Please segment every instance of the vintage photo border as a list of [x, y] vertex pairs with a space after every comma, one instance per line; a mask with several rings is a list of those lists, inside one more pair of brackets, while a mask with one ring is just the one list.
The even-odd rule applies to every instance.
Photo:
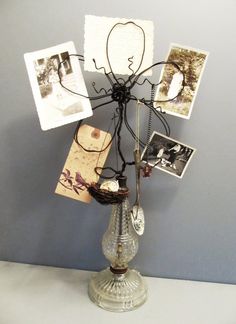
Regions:
[[[185, 115], [174, 112], [171, 111], [164, 108], [161, 109], [168, 114], [179, 117], [185, 119], [190, 119], [193, 107], [198, 91], [206, 64], [207, 61], [209, 56], [209, 52], [204, 50], [202, 50], [188, 46], [182, 45], [176, 43], [172, 43], [169, 45], [169, 49], [166, 57], [166, 61], [167, 61], [173, 47], [177, 47], [204, 54], [206, 55], [202, 69], [198, 79], [197, 85], [195, 90], [195, 94], [191, 103], [191, 104], [188, 115], [186, 117]], [[161, 72], [159, 80], [159, 82], [161, 81], [164, 73], [165, 65], [164, 65]], [[161, 84], [157, 86], [157, 87], [154, 100], [156, 100], [157, 99], [157, 95], [159, 91]], [[160, 107], [162, 103], [154, 103], [152, 107], [157, 108], [159, 105]]]
[[[153, 132], [148, 142], [148, 143], [143, 150], [142, 154], [141, 155], [141, 162], [146, 163], [147, 163], [147, 161], [143, 160], [143, 157], [146, 151], [148, 146], [151, 142], [155, 134], [156, 134], [162, 137], [175, 142], [176, 143], [184, 146], [191, 149], [193, 151], [185, 166], [181, 175], [181, 176], [178, 175], [165, 169], [160, 167], [157, 164], [154, 168], [160, 169], [162, 171], [167, 173], [180, 179], [182, 179], [189, 164], [193, 156], [197, 150], [194, 148], [181, 142], [174, 139], [156, 131], [153, 131]], [[149, 162], [148, 162], [151, 166], [155, 165]]]
[[[41, 95], [38, 82], [34, 64], [35, 61], [44, 58], [59, 54], [63, 52], [67, 52], [70, 54], [76, 54], [75, 44], [70, 40], [69, 42], [64, 43], [40, 50], [24, 54], [24, 57], [30, 83], [40, 123], [41, 129], [45, 131], [51, 129], [71, 123], [91, 116], [93, 115], [91, 104], [89, 99], [74, 95], [76, 96], [84, 109], [84, 111], [61, 117], [63, 118], [53, 120], [53, 121], [46, 122], [41, 111], [43, 108], [44, 103]], [[72, 67], [73, 73], [75, 77], [75, 83], [79, 86], [79, 90], [82, 95], [88, 96], [88, 94], [79, 61], [71, 60], [70, 62]], [[73, 94], [70, 95], [73, 96]]]

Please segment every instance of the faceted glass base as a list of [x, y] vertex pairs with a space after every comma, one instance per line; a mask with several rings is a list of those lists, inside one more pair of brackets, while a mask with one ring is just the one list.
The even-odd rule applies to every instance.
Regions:
[[142, 305], [146, 301], [147, 297], [147, 287], [145, 282], [141, 276], [137, 271], [129, 269], [125, 274], [115, 274], [111, 272], [109, 268], [108, 268], [96, 274], [91, 278], [88, 291], [90, 299], [101, 308], [111, 311], [118, 312], [130, 311]]

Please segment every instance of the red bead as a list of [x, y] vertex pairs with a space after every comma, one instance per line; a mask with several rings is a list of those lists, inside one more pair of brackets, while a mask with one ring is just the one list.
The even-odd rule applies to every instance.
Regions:
[[142, 173], [143, 177], [150, 177], [152, 172], [152, 166], [147, 163], [148, 164], [144, 164], [146, 165], [142, 168]]

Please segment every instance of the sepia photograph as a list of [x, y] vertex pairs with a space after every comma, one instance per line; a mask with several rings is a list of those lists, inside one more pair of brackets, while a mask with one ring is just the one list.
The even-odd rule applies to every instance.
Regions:
[[[187, 47], [175, 44], [171, 44], [169, 52], [165, 61], [176, 63], [183, 73], [181, 73], [173, 64], [167, 64], [163, 66], [160, 79], [161, 83], [157, 88], [155, 96], [155, 101], [164, 101], [171, 100], [167, 102], [157, 102], [153, 104], [155, 108], [161, 106], [162, 110], [169, 114], [184, 118], [189, 120], [197, 93], [208, 56], [208, 52]], [[184, 73], [184, 77], [185, 85], [180, 95], [176, 98], [182, 87]]]
[[61, 95], [59, 80], [58, 69], [60, 62], [62, 62], [60, 72], [62, 77], [65, 82], [65, 77], [69, 75], [73, 72], [72, 69], [70, 59], [66, 59], [70, 56], [69, 55], [68, 51], [66, 52], [55, 55], [50, 56], [52, 57], [41, 58], [35, 61], [34, 62], [34, 66], [37, 77], [38, 84], [40, 89], [41, 97], [44, 98], [52, 94], [60, 99]]
[[25, 60], [30, 81], [39, 117], [42, 130], [46, 130], [57, 127], [79, 120], [83, 119], [92, 115], [91, 105], [89, 100], [78, 95], [74, 94], [63, 88], [60, 82], [60, 77], [62, 82], [63, 86], [75, 92], [80, 93], [86, 96], [88, 95], [79, 63], [78, 58], [68, 56], [71, 54], [75, 54], [76, 52], [73, 42], [69, 42], [46, 49], [25, 54]]
[[182, 143], [164, 135], [154, 131], [151, 137], [149, 142], [145, 148], [143, 152], [141, 157], [142, 161], [148, 163], [152, 166], [179, 178], [182, 178], [192, 157], [196, 150]]

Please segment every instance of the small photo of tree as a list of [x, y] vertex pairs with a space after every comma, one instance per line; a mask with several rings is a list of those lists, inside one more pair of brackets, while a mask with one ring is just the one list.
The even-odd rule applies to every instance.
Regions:
[[155, 100], [161, 101], [164, 100], [170, 100], [176, 96], [181, 89], [184, 75], [185, 86], [181, 94], [172, 101], [161, 103], [162, 109], [167, 112], [184, 118], [189, 118], [191, 113], [193, 102], [196, 95], [205, 64], [208, 53], [203, 51], [196, 50], [181, 46], [173, 45], [170, 50], [167, 60], [169, 62], [173, 62], [177, 64], [181, 70], [180, 73], [175, 66], [167, 63], [163, 68], [161, 76], [161, 83], [157, 90]]

